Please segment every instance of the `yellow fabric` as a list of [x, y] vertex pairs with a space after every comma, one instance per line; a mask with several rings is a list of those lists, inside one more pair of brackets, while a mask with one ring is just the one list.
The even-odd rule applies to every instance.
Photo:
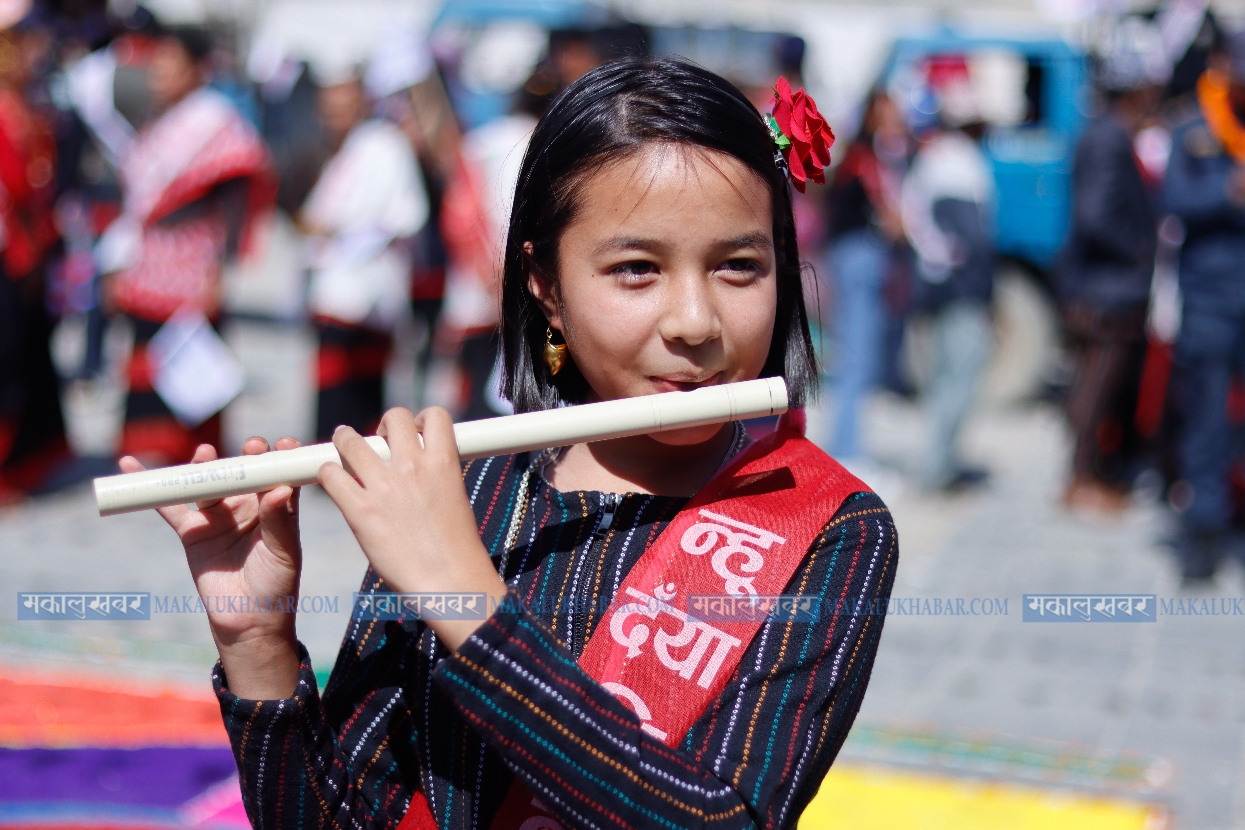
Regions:
[[1199, 79], [1197, 85], [1197, 97], [1200, 108], [1210, 131], [1237, 162], [1245, 163], [1245, 128], [1238, 119], [1231, 105], [1229, 97], [1230, 81], [1221, 73], [1212, 69], [1206, 71]]
[[918, 830], [922, 828], [949, 830], [1159, 830], [1170, 826], [1166, 812], [1156, 806], [1077, 794], [1064, 790], [1046, 790], [1012, 785], [941, 777], [873, 768], [835, 765], [823, 781], [820, 790], [800, 819], [799, 830]]

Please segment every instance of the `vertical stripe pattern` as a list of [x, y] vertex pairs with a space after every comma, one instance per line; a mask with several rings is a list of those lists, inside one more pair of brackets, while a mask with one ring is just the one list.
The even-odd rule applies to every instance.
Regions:
[[[494, 615], [453, 655], [419, 622], [351, 622], [322, 698], [304, 648], [298, 690], [288, 701], [241, 701], [232, 695], [218, 662], [213, 679], [241, 773], [244, 798], [253, 826], [271, 830], [396, 828], [413, 793], [422, 789], [440, 828], [487, 828], [516, 774], [568, 827], [771, 828], [794, 826], [841, 746], [861, 703], [882, 628], [883, 616], [833, 615], [834, 605], [888, 598], [897, 563], [898, 541], [890, 515], [876, 495], [862, 492], [848, 499], [825, 525], [786, 590], [822, 596], [823, 611], [817, 623], [768, 623], [749, 645], [733, 678], [676, 749], [645, 734], [632, 711], [585, 674], [576, 662], [627, 571], [688, 500], [676, 497], [555, 491], [537, 474], [522, 488], [528, 454], [467, 463], [463, 479], [485, 542], [524, 612]], [[370, 569], [360, 591], [388, 589]], [[512, 518], [518, 529], [506, 546]]]

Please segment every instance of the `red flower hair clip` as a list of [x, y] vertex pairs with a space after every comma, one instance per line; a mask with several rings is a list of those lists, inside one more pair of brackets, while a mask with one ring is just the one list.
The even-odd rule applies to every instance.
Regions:
[[767, 124], [776, 146], [775, 160], [787, 173], [796, 189], [804, 194], [808, 179], [820, 184], [825, 184], [824, 170], [830, 163], [830, 149], [834, 144], [835, 136], [814, 102], [802, 87], [793, 93], [787, 79], [780, 77], [775, 86], [775, 98], [772, 116], [767, 116]]

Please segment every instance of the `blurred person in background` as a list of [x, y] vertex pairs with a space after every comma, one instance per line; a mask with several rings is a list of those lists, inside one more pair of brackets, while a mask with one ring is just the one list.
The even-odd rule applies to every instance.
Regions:
[[923, 395], [929, 435], [918, 472], [922, 485], [934, 489], [953, 490], [983, 482], [988, 473], [961, 463], [956, 446], [961, 427], [993, 348], [993, 332], [989, 309], [994, 279], [993, 217], [997, 198], [991, 167], [978, 144], [985, 128], [966, 71], [946, 83], [940, 91], [939, 124], [923, 142], [903, 183], [901, 197], [903, 227], [917, 258], [914, 303], [932, 321], [932, 374]]
[[[455, 167], [461, 145], [462, 135], [440, 71], [419, 31], [412, 27], [401, 27], [382, 39], [369, 63], [365, 79], [366, 92], [378, 101], [377, 108], [406, 134], [414, 150], [428, 199], [430, 217], [441, 216], [445, 190]], [[444, 300], [448, 256], [440, 221], [425, 221], [413, 239], [410, 305], [415, 324], [416, 408], [424, 405], [434, 332]]]
[[55, 140], [48, 124], [28, 103], [27, 89], [34, 79], [35, 66], [47, 57], [48, 36], [35, 12], [23, 20], [0, 34], [0, 186], [5, 197], [0, 202], [0, 504], [17, 500], [43, 483], [56, 464], [68, 456], [57, 378], [48, 347], [52, 329], [44, 299], [45, 264], [57, 237], [52, 212], [55, 189]]
[[836, 168], [827, 195], [831, 236], [829, 269], [833, 285], [834, 321], [834, 427], [827, 448], [831, 455], [845, 464], [861, 460], [858, 420], [860, 407], [866, 394], [879, 381], [886, 320], [882, 288], [896, 248], [904, 239], [899, 193], [908, 160], [909, 136], [902, 112], [884, 92], [874, 91], [866, 103], [860, 132]]
[[1071, 475], [1064, 499], [1067, 506], [1113, 512], [1126, 507], [1128, 489], [1120, 457], [1125, 432], [1131, 428], [1146, 332], [1145, 328], [1157, 243], [1154, 183], [1134, 153], [1134, 138], [1152, 116], [1168, 71], [1156, 38], [1147, 38], [1148, 24], [1134, 17], [1121, 25], [1101, 62], [1098, 82], [1105, 100], [1105, 111], [1089, 124], [1078, 143], [1073, 165], [1071, 234], [1057, 271], [1065, 330], [1073, 348], [1074, 368], [1067, 395], [1067, 414], [1074, 439]]
[[328, 441], [337, 426], [346, 425], [365, 435], [373, 433], [384, 410], [384, 375], [392, 347], [392, 332], [399, 318], [407, 312], [412, 264], [411, 238], [423, 227], [429, 216], [428, 199], [410, 140], [394, 123], [369, 116], [370, 106], [360, 74], [349, 72], [322, 82], [317, 101], [323, 126], [335, 153], [325, 166], [299, 214], [298, 225], [312, 240], [312, 258], [308, 305], [318, 333], [316, 436]]
[[1245, 31], [1228, 36], [1197, 84], [1198, 111], [1191, 120], [1175, 129], [1165, 184], [1165, 206], [1183, 221], [1186, 235], [1178, 266], [1183, 315], [1176, 347], [1176, 379], [1183, 391], [1185, 417], [1180, 446], [1180, 462], [1185, 483], [1178, 507], [1183, 507], [1181, 535], [1177, 549], [1185, 580], [1209, 580], [1226, 550], [1231, 515], [1230, 474], [1233, 458], [1229, 409], [1230, 391], [1245, 359]]
[[102, 272], [109, 275], [104, 293], [108, 304], [131, 319], [134, 335], [121, 451], [159, 465], [188, 461], [199, 443], [221, 444], [221, 421], [219, 412], [193, 429], [180, 423], [153, 388], [147, 345], [162, 325], [180, 310], [198, 311], [215, 323], [220, 318], [220, 277], [222, 264], [248, 243], [254, 219], [268, 210], [276, 193], [269, 154], [253, 127], [225, 97], [206, 87], [210, 74], [211, 41], [205, 31], [190, 26], [159, 29], [147, 69], [150, 93], [159, 115], [139, 133], [122, 162], [123, 212], [101, 238], [96, 254]]
[[466, 132], [459, 156], [444, 196], [441, 224], [448, 251], [446, 298], [438, 328], [436, 349], [443, 355], [455, 356], [454, 389], [442, 393], [448, 408], [464, 421], [509, 414], [510, 406], [500, 394], [500, 342], [497, 330], [500, 322], [500, 275], [506, 240], [505, 236], [521, 162], [533, 129], [549, 101], [548, 94], [534, 94], [526, 87], [520, 91], [514, 113]]

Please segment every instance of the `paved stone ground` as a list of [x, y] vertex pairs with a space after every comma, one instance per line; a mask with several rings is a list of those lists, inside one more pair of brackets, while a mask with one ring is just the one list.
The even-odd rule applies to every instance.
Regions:
[[[1023, 593], [1148, 593], [1164, 598], [1199, 599], [1245, 596], [1240, 569], [1228, 568], [1210, 590], [1182, 592], [1163, 543], [1170, 531], [1171, 517], [1151, 499], [1138, 496], [1125, 516], [1112, 520], [1070, 515], [1057, 506], [1066, 458], [1066, 436], [1056, 410], [1041, 408], [1027, 411], [996, 411], [980, 416], [967, 427], [966, 453], [993, 471], [992, 486], [978, 493], [951, 498], [926, 496], [907, 489], [891, 500], [902, 547], [894, 597], [1007, 597], [1008, 616], [890, 616], [859, 724], [971, 739], [1048, 751], [1071, 760], [1133, 758], [1143, 767], [1131, 786], [1113, 786], [1104, 778], [1088, 782], [1091, 789], [1126, 792], [1168, 805], [1179, 828], [1245, 827], [1245, 787], [1242, 764], [1245, 730], [1245, 617], [1160, 616], [1153, 624], [1022, 623]], [[879, 456], [897, 465], [912, 455], [920, 434], [918, 414], [909, 407], [875, 400], [869, 419], [869, 442]], [[851, 741], [843, 757], [894, 762], [894, 755]], [[923, 765], [955, 771], [956, 759], [925, 756]]]
[[[1056, 504], [1066, 460], [1066, 437], [1057, 412], [1045, 407], [985, 412], [967, 425], [966, 450], [995, 474], [988, 489], [954, 498], [921, 494], [901, 473], [920, 439], [921, 415], [909, 405], [879, 397], [868, 411], [868, 442], [884, 465], [875, 485], [893, 508], [901, 539], [901, 560], [894, 595], [908, 599], [1006, 598], [1007, 616], [890, 616], [870, 689], [843, 759], [1121, 794], [1166, 804], [1180, 829], [1201, 830], [1245, 827], [1245, 617], [1162, 616], [1150, 624], [1024, 624], [1021, 596], [1027, 593], [1152, 593], [1161, 597], [1244, 597], [1245, 582], [1239, 569], [1227, 569], [1213, 587], [1198, 594], [1182, 594], [1162, 544], [1171, 518], [1150, 499], [1141, 497], [1116, 521], [1069, 515]], [[98, 519], [88, 487], [81, 487], [0, 512], [0, 582], [9, 592], [37, 590], [139, 590], [162, 596], [194, 593], [174, 536], [153, 513]], [[0, 601], [0, 665], [122, 673], [204, 688], [214, 655], [204, 618], [194, 615], [154, 614], [150, 623], [17, 622], [15, 598]], [[248, 390], [229, 412], [228, 431], [232, 444], [251, 433], [305, 436], [310, 426], [310, 339], [305, 331], [256, 323], [235, 323], [228, 337], [251, 373]], [[339, 597], [338, 613], [300, 616], [299, 631], [320, 671], [330, 668], [365, 561], [341, 518], [322, 492], [311, 490], [303, 507], [306, 560], [303, 594]], [[988, 764], [971, 758], [973, 746], [988, 748]]]

